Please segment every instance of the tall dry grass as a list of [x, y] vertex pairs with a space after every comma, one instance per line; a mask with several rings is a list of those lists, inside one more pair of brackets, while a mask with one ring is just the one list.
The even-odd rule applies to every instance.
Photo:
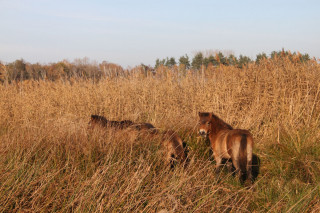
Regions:
[[[84, 81], [32, 81], [0, 85], [0, 211], [70, 211], [87, 212], [104, 211], [187, 212], [204, 212], [208, 211], [229, 212], [276, 212], [280, 211], [299, 212], [316, 212], [320, 210], [320, 93], [320, 66], [315, 62], [301, 64], [282, 59], [261, 61], [259, 65], [251, 65], [242, 69], [231, 67], [209, 67], [198, 72], [161, 68], [156, 75], [145, 76], [135, 72], [128, 76], [102, 80], [98, 82]], [[214, 166], [205, 143], [196, 139], [197, 111], [212, 111], [235, 127], [248, 129], [253, 133], [255, 140], [255, 152], [261, 159], [260, 175], [252, 187], [244, 188], [229, 173], [223, 173], [221, 183], [214, 178]], [[139, 122], [149, 122], [161, 129], [175, 129], [188, 145], [191, 162], [189, 168], [185, 170], [179, 166], [172, 172], [164, 163], [160, 139], [139, 136], [133, 137], [123, 132], [88, 130], [87, 125], [91, 114], [99, 114], [115, 120], [128, 119]]]

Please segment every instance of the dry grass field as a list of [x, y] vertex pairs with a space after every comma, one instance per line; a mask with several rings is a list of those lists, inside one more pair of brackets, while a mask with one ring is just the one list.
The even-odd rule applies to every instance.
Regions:
[[[71, 212], [272, 212], [320, 212], [320, 65], [314, 61], [306, 63], [297, 63], [283, 59], [281, 60], [266, 60], [241, 69], [231, 66], [211, 67], [201, 70], [199, 75], [187, 70], [178, 72], [174, 69], [159, 68], [156, 75], [147, 76], [136, 73], [123, 77], [107, 78], [95, 83], [91, 80], [49, 81], [28, 81], [0, 85], [0, 212]], [[254, 152], [261, 160], [260, 173], [255, 183], [250, 187], [241, 186], [238, 180], [224, 170], [220, 182], [214, 176], [214, 162], [211, 157], [207, 144], [197, 137], [198, 111], [212, 111], [234, 127], [250, 130], [254, 136], [255, 143]], [[126, 131], [117, 132], [113, 130], [86, 129], [91, 114], [99, 114], [113, 120], [129, 119], [138, 122], [149, 122], [161, 130], [174, 129], [188, 145], [190, 162], [189, 167], [185, 169], [179, 165], [172, 171], [164, 163], [164, 151], [159, 138], [128, 134]]]

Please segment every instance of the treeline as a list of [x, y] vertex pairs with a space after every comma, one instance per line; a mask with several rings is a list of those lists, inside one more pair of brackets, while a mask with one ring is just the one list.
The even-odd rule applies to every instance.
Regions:
[[52, 63], [47, 65], [43, 65], [39, 63], [32, 64], [27, 62], [22, 59], [17, 60], [11, 63], [5, 65], [1, 63], [0, 72], [0, 81], [3, 82], [7, 81], [9, 84], [13, 81], [30, 80], [28, 79], [37, 80], [46, 80], [55, 81], [59, 79], [94, 79], [98, 80], [104, 77], [111, 77], [120, 75], [126, 71], [119, 65], [113, 63], [109, 63], [105, 61], [99, 64], [95, 62], [91, 62], [87, 57], [82, 59], [77, 59], [72, 62], [65, 60], [56, 63]]
[[22, 59], [17, 60], [11, 63], [6, 64], [0, 63], [0, 83], [5, 82], [10, 83], [14, 81], [31, 80], [46, 80], [55, 81], [59, 79], [89, 79], [98, 80], [106, 77], [111, 78], [120, 76], [124, 77], [137, 73], [145, 76], [159, 74], [164, 70], [158, 68], [165, 67], [178, 72], [182, 70], [190, 70], [196, 73], [202, 67], [206, 68], [210, 67], [225, 66], [235, 66], [241, 69], [251, 63], [259, 64], [263, 60], [280, 60], [284, 59], [289, 60], [295, 63], [304, 63], [310, 60], [309, 54], [292, 53], [289, 51], [274, 51], [268, 56], [264, 53], [258, 54], [255, 60], [243, 55], [236, 57], [232, 54], [224, 55], [221, 51], [214, 54], [205, 54], [201, 52], [198, 53], [191, 59], [186, 55], [180, 57], [178, 61], [173, 57], [160, 60], [159, 58], [156, 61], [155, 67], [147, 66], [143, 64], [140, 65], [131, 69], [124, 69], [119, 65], [103, 61], [102, 63], [92, 62], [87, 58], [77, 59], [72, 62], [65, 60], [55, 63], [45, 65], [37, 63], [33, 64], [26, 62]]
[[283, 51], [273, 51], [268, 57], [266, 53], [261, 53], [257, 55], [255, 60], [253, 60], [247, 56], [241, 55], [237, 57], [231, 54], [224, 55], [221, 51], [213, 54], [207, 54], [199, 52], [191, 59], [186, 55], [179, 57], [178, 63], [174, 57], [168, 57], [164, 59], [157, 59], [155, 64], [155, 68], [161, 66], [172, 67], [179, 64], [187, 69], [198, 69], [202, 66], [208, 67], [209, 65], [216, 66], [222, 65], [229, 66], [236, 66], [240, 68], [249, 64], [250, 63], [259, 63], [261, 60], [268, 59], [274, 60], [272, 59], [278, 58], [285, 57], [292, 61], [297, 61], [302, 63], [310, 60], [310, 56], [308, 54], [292, 53], [290, 51], [286, 51], [282, 50]]

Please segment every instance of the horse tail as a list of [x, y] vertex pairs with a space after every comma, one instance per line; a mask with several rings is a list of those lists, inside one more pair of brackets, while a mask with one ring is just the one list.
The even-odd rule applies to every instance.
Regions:
[[245, 134], [243, 134], [241, 138], [240, 145], [239, 162], [240, 169], [242, 173], [246, 173], [247, 169], [247, 135]]

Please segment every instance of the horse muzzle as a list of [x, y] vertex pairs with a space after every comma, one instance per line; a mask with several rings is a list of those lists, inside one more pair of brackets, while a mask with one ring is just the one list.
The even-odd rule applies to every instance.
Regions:
[[199, 133], [199, 135], [204, 138], [208, 137], [207, 136], [207, 132], [205, 130], [201, 130], [200, 128]]

